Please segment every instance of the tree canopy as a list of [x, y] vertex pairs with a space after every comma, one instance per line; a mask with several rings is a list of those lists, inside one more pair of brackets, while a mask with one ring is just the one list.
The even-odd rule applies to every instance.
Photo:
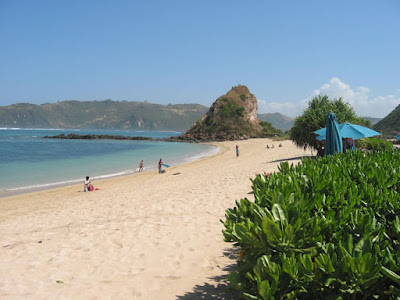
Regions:
[[298, 146], [303, 147], [313, 148], [320, 152], [322, 148], [322, 143], [316, 139], [316, 134], [312, 133], [319, 129], [326, 127], [326, 119], [329, 112], [331, 111], [335, 113], [338, 123], [348, 122], [369, 127], [371, 126], [370, 122], [356, 115], [351, 105], [343, 101], [342, 98], [331, 100], [326, 96], [316, 96], [309, 102], [308, 107], [303, 113], [295, 119], [294, 124], [290, 132], [290, 137]]

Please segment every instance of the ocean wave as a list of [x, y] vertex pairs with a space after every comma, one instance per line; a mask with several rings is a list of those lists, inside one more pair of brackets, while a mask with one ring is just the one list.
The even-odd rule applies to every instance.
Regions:
[[26, 186], [19, 187], [15, 188], [7, 188], [3, 190], [10, 191], [19, 191], [24, 190], [46, 188], [60, 186], [78, 183], [81, 181], [83, 182], [83, 180], [81, 179], [78, 179], [74, 180], [70, 180], [59, 182], [50, 183], [44, 184], [37, 184]]
[[206, 151], [204, 151], [200, 153], [197, 153], [193, 155], [188, 155], [185, 160], [187, 162], [193, 161], [205, 157], [212, 155], [218, 152], [219, 152], [219, 148], [214, 146], [212, 146]]

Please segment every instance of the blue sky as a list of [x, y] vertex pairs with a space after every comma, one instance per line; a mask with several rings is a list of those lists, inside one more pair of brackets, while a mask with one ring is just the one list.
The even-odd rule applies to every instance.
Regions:
[[38, 104], [66, 100], [118, 100], [145, 101], [162, 104], [175, 103], [198, 103], [209, 106], [217, 98], [239, 83], [246, 85], [259, 101], [259, 113], [278, 112], [292, 116], [299, 114], [313, 96], [322, 93], [334, 98], [341, 96], [354, 107], [358, 114], [364, 116], [384, 117], [400, 103], [400, 0], [275, 1], [195, 0], [177, 1], [108, 1], [0, 0], [0, 105], [26, 102]]

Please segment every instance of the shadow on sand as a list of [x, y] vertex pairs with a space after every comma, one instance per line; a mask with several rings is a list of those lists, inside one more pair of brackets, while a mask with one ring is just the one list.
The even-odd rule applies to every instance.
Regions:
[[282, 162], [286, 161], [301, 160], [305, 158], [309, 158], [314, 159], [316, 158], [313, 156], [306, 155], [306, 156], [293, 157], [289, 158], [281, 159], [268, 162], [271, 163]]
[[[177, 299], [182, 300], [201, 299], [208, 300], [237, 300], [241, 299], [239, 293], [231, 288], [227, 279], [227, 274], [225, 275], [215, 276], [207, 278], [213, 283], [205, 283], [202, 285], [196, 285], [191, 292], [187, 292], [182, 296], [177, 296], [176, 300]], [[224, 271], [229, 273], [237, 269], [236, 260], [238, 258], [237, 251], [233, 248], [228, 249], [224, 249], [223, 255], [235, 262], [231, 264], [222, 269]]]

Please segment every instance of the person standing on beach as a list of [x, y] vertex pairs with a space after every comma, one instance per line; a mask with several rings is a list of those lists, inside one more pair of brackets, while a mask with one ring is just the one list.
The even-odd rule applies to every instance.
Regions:
[[160, 175], [162, 172], [162, 165], [163, 163], [161, 157], [158, 164], [158, 169]]
[[139, 172], [143, 172], [144, 162], [145, 161], [141, 160], [139, 168]]
[[240, 146], [236, 145], [236, 155], [238, 158], [239, 154], [239, 147]]

